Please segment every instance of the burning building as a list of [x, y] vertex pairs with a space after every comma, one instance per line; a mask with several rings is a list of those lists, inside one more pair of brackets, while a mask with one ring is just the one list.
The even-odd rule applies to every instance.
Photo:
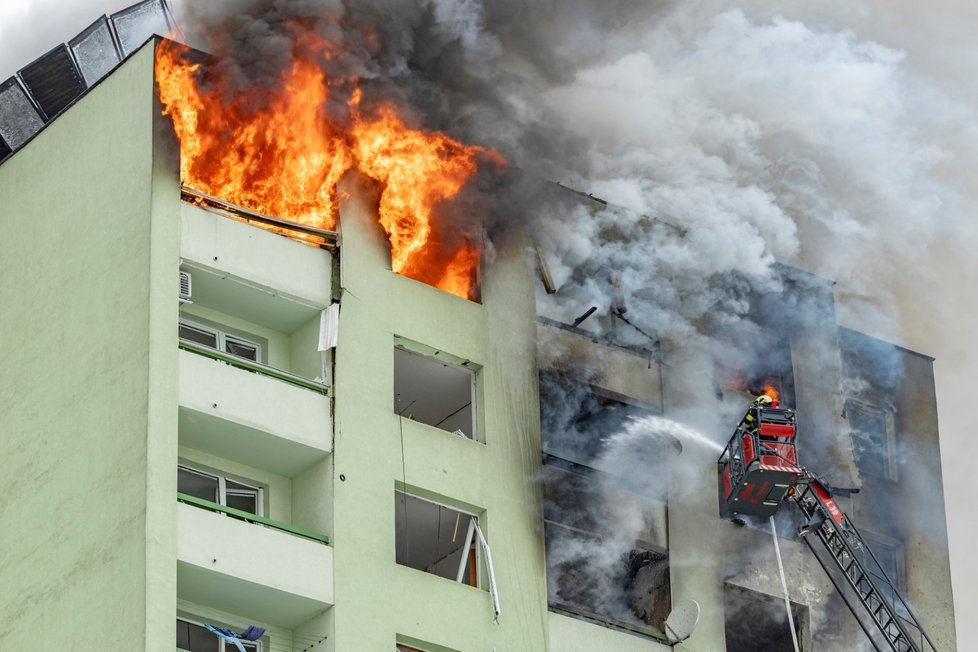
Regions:
[[[446, 205], [461, 194], [468, 212], [485, 206], [465, 193], [483, 171], [508, 175], [502, 155], [419, 125], [350, 76], [322, 76], [344, 53], [298, 36], [301, 55], [266, 87], [243, 84], [221, 61], [150, 35], [170, 29], [164, 4], [151, 0], [99, 22], [0, 86], [0, 201], [7, 253], [2, 261], [5, 475], [0, 649], [92, 649], [313, 651], [654, 650], [676, 643], [666, 619], [690, 599], [699, 603], [699, 617], [685, 650], [785, 650], [792, 643], [768, 523], [719, 513], [716, 463], [722, 445], [753, 395], [771, 385], [798, 413], [798, 457], [838, 486], [861, 489], [842, 502], [942, 651], [955, 649], [931, 359], [837, 325], [832, 282], [780, 263], [761, 282], [745, 273], [711, 273], [705, 286], [670, 263], [693, 236], [688, 230], [549, 182], [513, 181], [533, 218], [487, 232], [491, 219], [462, 219]], [[783, 508], [777, 522], [797, 637], [803, 650], [853, 650], [871, 644], [816, 560], [798, 538], [793, 512]], [[611, 248], [640, 236], [662, 266], [637, 284], [634, 268], [606, 256], [570, 251], [553, 224], [590, 233]], [[685, 307], [668, 310], [674, 293]]]

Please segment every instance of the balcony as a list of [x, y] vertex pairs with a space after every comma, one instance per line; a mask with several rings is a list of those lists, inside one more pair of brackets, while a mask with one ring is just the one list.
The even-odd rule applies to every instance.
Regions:
[[187, 349], [179, 351], [179, 428], [181, 444], [199, 450], [288, 477], [295, 477], [327, 456], [331, 450], [331, 433], [330, 400], [323, 392], [325, 388], [297, 377], [229, 356], [183, 344]]
[[333, 552], [326, 536], [180, 493], [177, 520], [178, 525], [177, 564], [178, 598], [238, 615], [244, 618], [292, 630], [333, 605]]
[[[265, 308], [271, 307], [277, 322], [276, 329], [289, 332], [304, 321], [301, 308], [306, 305], [316, 311], [329, 304], [331, 293], [332, 253], [310, 246], [237, 220], [222, 217], [199, 207], [183, 202], [181, 212], [181, 258], [195, 272], [194, 293], [216, 309], [244, 307], [251, 315], [260, 317], [269, 313]], [[288, 312], [289, 305], [274, 301], [282, 298], [289, 300], [294, 310]]]

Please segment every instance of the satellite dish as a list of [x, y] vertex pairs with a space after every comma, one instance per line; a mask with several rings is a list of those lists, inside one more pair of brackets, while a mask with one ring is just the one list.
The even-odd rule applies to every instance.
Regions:
[[698, 622], [700, 614], [700, 607], [696, 601], [691, 599], [686, 599], [677, 604], [670, 613], [665, 622], [665, 628], [667, 637], [670, 642], [674, 644], [682, 641], [689, 637]]

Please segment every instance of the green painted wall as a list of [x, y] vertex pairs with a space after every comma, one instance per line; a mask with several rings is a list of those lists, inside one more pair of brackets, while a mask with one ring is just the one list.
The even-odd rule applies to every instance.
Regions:
[[161, 136], [156, 134], [151, 47], [144, 48], [0, 167], [0, 360], [0, 431], [5, 445], [0, 508], [0, 650], [129, 649], [172, 650], [175, 579], [173, 560], [175, 538], [176, 368], [176, 286], [179, 238], [179, 202], [172, 158], [162, 152]]
[[[540, 456], [538, 399], [536, 394], [534, 297], [519, 241], [500, 245], [498, 258], [483, 283], [484, 305], [468, 302], [391, 272], [387, 244], [369, 207], [351, 200], [342, 213], [341, 275], [342, 295], [339, 343], [336, 355], [333, 543], [335, 550], [335, 606], [328, 621], [334, 628], [330, 650], [392, 650], [397, 635], [455, 650], [545, 650], [548, 628], [540, 504], [536, 479]], [[401, 482], [410, 488], [484, 510], [482, 524], [492, 549], [502, 610], [499, 624], [493, 624], [490, 593], [395, 564], [394, 489]], [[443, 431], [397, 417], [393, 411], [393, 345], [397, 335], [480, 365], [485, 444], [462, 439]]]

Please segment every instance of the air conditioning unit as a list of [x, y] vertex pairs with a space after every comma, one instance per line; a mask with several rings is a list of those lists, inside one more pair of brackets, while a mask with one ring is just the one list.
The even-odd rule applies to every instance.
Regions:
[[192, 279], [190, 273], [182, 271], [180, 271], [180, 280], [179, 301], [181, 305], [184, 304], [191, 303], [192, 289]]

